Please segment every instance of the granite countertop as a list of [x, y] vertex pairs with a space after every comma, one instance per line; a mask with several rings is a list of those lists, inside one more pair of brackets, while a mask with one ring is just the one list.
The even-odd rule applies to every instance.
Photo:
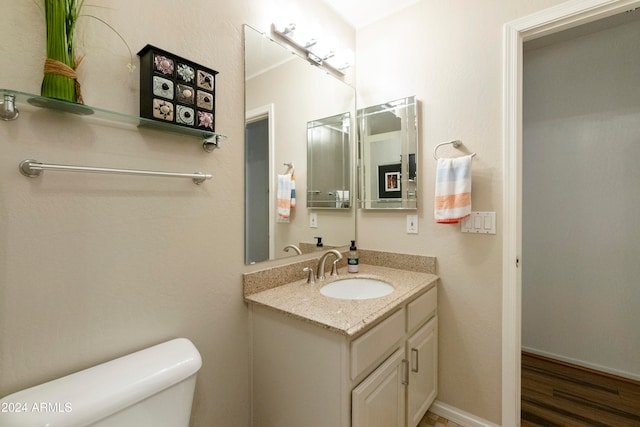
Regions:
[[[283, 313], [293, 318], [300, 319], [351, 337], [359, 334], [423, 291], [435, 286], [439, 276], [435, 274], [364, 264], [360, 264], [358, 273], [348, 273], [346, 268], [340, 268], [338, 278], [327, 278], [312, 285], [306, 283], [306, 278], [245, 296], [247, 302], [263, 306]], [[323, 286], [336, 280], [361, 277], [378, 279], [388, 283], [395, 288], [391, 294], [378, 298], [363, 300], [345, 300], [327, 297], [321, 294], [319, 290]]]

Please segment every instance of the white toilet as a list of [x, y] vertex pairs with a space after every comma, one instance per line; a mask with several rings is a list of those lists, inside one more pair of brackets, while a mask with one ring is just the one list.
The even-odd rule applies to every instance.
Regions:
[[122, 357], [82, 371], [9, 395], [0, 400], [0, 427], [78, 427], [82, 426], [103, 427], [188, 427], [197, 373], [202, 363], [200, 354], [188, 339], [179, 338]]

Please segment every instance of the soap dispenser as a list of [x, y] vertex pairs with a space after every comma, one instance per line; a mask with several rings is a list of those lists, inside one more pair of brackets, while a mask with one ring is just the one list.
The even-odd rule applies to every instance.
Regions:
[[321, 249], [323, 247], [322, 238], [323, 237], [315, 237], [313, 238], [317, 239], [316, 247], [317, 249]]
[[357, 248], [355, 244], [355, 240], [351, 240], [351, 245], [349, 249], [348, 262], [348, 272], [351, 273], [357, 273], [359, 268], [359, 260], [358, 255]]

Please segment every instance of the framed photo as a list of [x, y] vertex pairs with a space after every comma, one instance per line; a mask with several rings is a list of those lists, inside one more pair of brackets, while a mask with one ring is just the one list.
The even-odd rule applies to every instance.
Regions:
[[415, 154], [410, 154], [408, 155], [409, 159], [409, 165], [408, 167], [409, 171], [409, 175], [408, 180], [412, 180], [416, 179], [417, 174], [416, 161], [416, 154], [414, 153]]
[[378, 165], [379, 198], [383, 199], [386, 198], [401, 198], [401, 163], [385, 165]]

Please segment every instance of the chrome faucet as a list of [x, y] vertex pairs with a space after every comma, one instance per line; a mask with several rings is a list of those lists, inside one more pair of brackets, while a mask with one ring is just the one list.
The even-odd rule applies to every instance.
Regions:
[[299, 256], [300, 254], [301, 256], [302, 252], [296, 245], [290, 244], [283, 248], [283, 251], [287, 252], [290, 250], [288, 249], [293, 249]]
[[338, 276], [337, 269], [337, 262], [343, 258], [342, 254], [336, 249], [330, 249], [322, 255], [318, 263], [317, 269], [317, 273], [316, 275], [318, 280], [325, 280], [325, 261], [329, 255], [335, 255], [336, 259], [333, 263], [331, 274], [333, 276]]

